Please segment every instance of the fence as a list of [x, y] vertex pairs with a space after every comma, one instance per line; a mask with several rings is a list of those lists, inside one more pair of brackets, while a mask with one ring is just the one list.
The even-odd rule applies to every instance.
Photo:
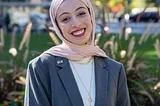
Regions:
[[[144, 31], [148, 31], [148, 33], [153, 34], [160, 34], [160, 23], [126, 23], [124, 26], [124, 28], [130, 27], [132, 29], [132, 33], [138, 34], [142, 34]], [[120, 31], [120, 29], [121, 23], [111, 23], [110, 26], [110, 32], [113, 33], [119, 33]], [[101, 31], [99, 30], [97, 29], [97, 31]]]

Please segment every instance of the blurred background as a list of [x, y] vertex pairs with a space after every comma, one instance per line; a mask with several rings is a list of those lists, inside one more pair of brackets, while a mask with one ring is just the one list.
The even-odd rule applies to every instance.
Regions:
[[[92, 0], [95, 11], [96, 20], [96, 24], [95, 45], [97, 45], [105, 51], [108, 56], [124, 64], [126, 71], [127, 78], [131, 102], [132, 106], [160, 106], [160, 39], [160, 0]], [[25, 79], [27, 68], [28, 62], [32, 59], [39, 55], [44, 51], [55, 45], [59, 45], [61, 42], [57, 36], [51, 23], [49, 15], [49, 7], [52, 0], [0, 0], [0, 106], [23, 106], [24, 93], [25, 87]]]

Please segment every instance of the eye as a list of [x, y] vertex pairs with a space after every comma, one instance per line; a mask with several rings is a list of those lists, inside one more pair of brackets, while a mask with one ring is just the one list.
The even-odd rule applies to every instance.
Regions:
[[68, 22], [70, 19], [70, 17], [64, 17], [64, 19], [63, 17], [61, 21], [64, 22]]
[[87, 13], [85, 12], [80, 12], [79, 11], [78, 16], [83, 16]]

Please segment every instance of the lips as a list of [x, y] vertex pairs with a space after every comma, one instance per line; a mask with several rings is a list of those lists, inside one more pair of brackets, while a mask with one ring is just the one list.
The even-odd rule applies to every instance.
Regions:
[[84, 36], [85, 32], [85, 28], [82, 29], [73, 31], [71, 34], [76, 37], [80, 37]]

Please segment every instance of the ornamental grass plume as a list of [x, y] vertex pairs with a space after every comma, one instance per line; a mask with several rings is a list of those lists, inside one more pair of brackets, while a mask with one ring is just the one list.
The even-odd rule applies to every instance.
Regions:
[[115, 53], [118, 52], [118, 42], [116, 40], [114, 46], [114, 51]]
[[3, 53], [4, 49], [4, 33], [2, 28], [0, 28], [0, 52]]
[[120, 27], [119, 39], [121, 39], [123, 35], [124, 29], [126, 23], [125, 22], [125, 18], [124, 20], [123, 18], [122, 23]]
[[126, 56], [126, 51], [125, 50], [121, 50], [120, 53], [120, 57], [123, 58]]
[[112, 36], [111, 38], [111, 42], [113, 42], [111, 46], [110, 44], [111, 54], [114, 60], [116, 58], [115, 55], [115, 47], [114, 49], [115, 45], [114, 44], [115, 36]]
[[98, 45], [100, 40], [100, 38], [102, 35], [103, 34], [99, 33], [96, 35], [95, 44], [96, 45]]
[[135, 37], [132, 37], [129, 43], [128, 49], [127, 53], [128, 51], [128, 56], [127, 54], [128, 58], [129, 58], [132, 54], [135, 44]]
[[17, 79], [16, 82], [16, 83], [24, 85], [26, 84], [26, 78], [22, 76], [20, 76], [18, 81]]
[[154, 90], [158, 90], [156, 89], [160, 88], [160, 82], [159, 82], [154, 86]]
[[158, 39], [156, 39], [156, 43], [154, 45], [155, 48], [157, 53], [158, 58], [160, 59], [160, 43]]
[[17, 52], [16, 48], [10, 48], [9, 51], [10, 55], [11, 53], [14, 58], [16, 56], [18, 52]]
[[146, 69], [150, 67], [143, 62], [139, 62], [141, 63], [137, 63], [136, 68], [136, 70], [140, 70], [140, 68]]
[[143, 33], [138, 43], [139, 43], [140, 46], [142, 43], [143, 43], [147, 33], [149, 32], [152, 25], [152, 23], [150, 23], [147, 27], [146, 29]]
[[16, 36], [16, 35], [18, 28], [16, 27], [14, 27], [12, 33], [11, 44], [10, 48], [15, 48]]
[[129, 26], [127, 29], [126, 27], [125, 34], [125, 40], [128, 40], [129, 38], [130, 33], [131, 35], [132, 30]]
[[153, 38], [157, 37], [160, 33], [160, 30], [158, 30], [153, 36]]
[[106, 41], [103, 46], [103, 50], [104, 50], [107, 51], [105, 50], [109, 47], [108, 46], [113, 44], [114, 43], [110, 41]]
[[60, 42], [56, 35], [52, 32], [54, 29], [53, 27], [49, 27], [48, 29], [49, 35], [53, 41], [54, 41], [55, 45], [59, 45], [60, 43]]
[[4, 42], [5, 44], [4, 39], [4, 32], [2, 28], [0, 28], [0, 42], [4, 47]]
[[4, 46], [0, 41], [0, 52], [3, 53], [4, 51]]
[[23, 59], [23, 62], [26, 62], [27, 60], [27, 58], [29, 54], [29, 49], [28, 47], [25, 51]]
[[131, 70], [135, 61], [137, 53], [135, 52], [132, 56], [128, 62], [127, 60], [127, 70]]
[[110, 28], [106, 26], [104, 28], [105, 33], [108, 34], [110, 33]]
[[30, 37], [30, 35], [32, 27], [32, 23], [30, 22], [27, 26], [23, 36], [23, 38], [20, 44], [19, 49], [19, 50], [23, 50], [22, 49], [25, 43], [26, 48], [27, 46], [28, 48]]

